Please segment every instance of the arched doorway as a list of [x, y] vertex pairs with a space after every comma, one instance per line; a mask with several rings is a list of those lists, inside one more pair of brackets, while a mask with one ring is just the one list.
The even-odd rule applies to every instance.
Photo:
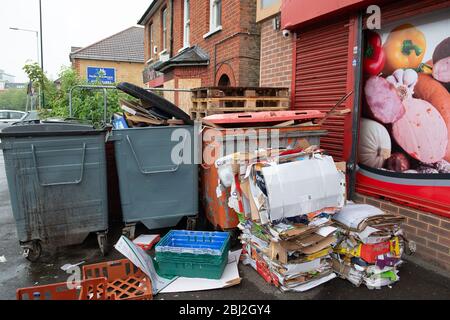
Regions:
[[215, 75], [215, 82], [216, 86], [219, 86], [232, 87], [236, 86], [236, 80], [234, 74], [234, 72], [230, 65], [226, 63], [222, 63], [224, 64], [221, 64], [217, 71]]
[[229, 75], [223, 74], [220, 78], [218, 82], [218, 86], [221, 87], [227, 87], [231, 86], [231, 82], [229, 77], [227, 76]]

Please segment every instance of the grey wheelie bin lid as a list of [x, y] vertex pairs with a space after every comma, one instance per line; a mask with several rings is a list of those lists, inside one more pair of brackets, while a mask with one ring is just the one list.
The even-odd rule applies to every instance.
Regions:
[[22, 123], [19, 122], [11, 126], [5, 128], [0, 131], [0, 138], [15, 137], [22, 137], [31, 136], [36, 137], [49, 136], [62, 135], [60, 136], [69, 135], [93, 135], [102, 133], [105, 130], [98, 130], [93, 127], [94, 126], [81, 124], [64, 122], [51, 122], [29, 123], [30, 122]]

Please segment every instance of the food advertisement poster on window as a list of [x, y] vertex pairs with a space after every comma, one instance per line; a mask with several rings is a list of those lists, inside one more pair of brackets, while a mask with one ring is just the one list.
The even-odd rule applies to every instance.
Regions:
[[364, 35], [365, 39], [363, 69], [364, 74], [362, 115], [360, 131], [358, 154], [359, 164], [376, 170], [401, 173], [406, 175], [423, 174], [437, 175], [450, 173], [450, 20], [450, 10], [445, 10], [435, 14], [418, 17], [383, 25], [381, 30], [366, 30]]

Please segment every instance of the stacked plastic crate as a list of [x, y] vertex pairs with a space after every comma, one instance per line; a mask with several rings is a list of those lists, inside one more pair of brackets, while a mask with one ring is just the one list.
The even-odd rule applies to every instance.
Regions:
[[166, 277], [180, 276], [194, 278], [220, 279], [227, 263], [230, 246], [230, 235], [226, 232], [213, 232], [193, 231], [171, 230], [167, 235], [162, 238], [155, 248], [157, 265], [159, 274]]

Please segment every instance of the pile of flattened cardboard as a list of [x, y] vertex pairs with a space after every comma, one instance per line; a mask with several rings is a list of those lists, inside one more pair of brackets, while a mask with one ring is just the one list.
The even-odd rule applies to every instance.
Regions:
[[333, 268], [336, 273], [356, 286], [360, 286], [363, 282], [369, 289], [380, 288], [384, 286], [389, 286], [399, 280], [398, 268], [403, 262], [401, 258], [403, 252], [414, 250], [414, 246], [404, 238], [401, 228], [401, 224], [404, 220], [402, 216], [388, 214], [377, 208], [366, 204], [349, 204], [333, 217], [334, 222], [338, 225], [337, 240], [332, 257]]
[[184, 124], [183, 120], [175, 119], [169, 119], [164, 115], [152, 109], [147, 106], [142, 102], [129, 101], [120, 99], [119, 103], [123, 113], [115, 113], [113, 116], [113, 126], [117, 129], [123, 129], [137, 127], [159, 126], [176, 125], [182, 125]]
[[272, 283], [284, 291], [305, 291], [337, 277], [333, 271], [331, 258], [332, 246], [336, 241], [335, 233], [337, 229], [333, 225], [331, 217], [345, 205], [345, 175], [331, 158], [312, 147], [305, 150], [259, 150], [252, 154], [235, 154], [216, 160], [220, 181], [217, 191], [219, 197], [223, 188], [231, 188], [228, 205], [241, 215], [239, 227], [242, 231], [241, 239], [246, 264], [250, 264], [267, 282]]

